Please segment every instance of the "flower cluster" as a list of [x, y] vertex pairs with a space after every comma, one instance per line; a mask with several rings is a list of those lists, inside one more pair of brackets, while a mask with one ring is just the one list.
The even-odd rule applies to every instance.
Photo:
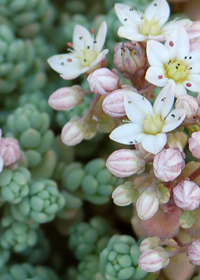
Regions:
[[[170, 6], [166, 0], [154, 0], [143, 13], [125, 4], [119, 3], [115, 4], [115, 12], [120, 22], [117, 35], [126, 41], [115, 43], [113, 64], [107, 63], [106, 57], [108, 49], [101, 50], [106, 43], [107, 25], [105, 19], [101, 24], [95, 37], [95, 29], [91, 28], [91, 33], [83, 26], [75, 24], [73, 35], [73, 43], [67, 43], [67, 53], [52, 56], [48, 60], [49, 65], [65, 80], [73, 80], [84, 74], [86, 78], [84, 86], [77, 84], [64, 87], [56, 90], [49, 98], [49, 104], [54, 110], [67, 112], [71, 111], [71, 116], [62, 128], [61, 137], [63, 143], [68, 146], [74, 146], [85, 140], [91, 139], [100, 132], [109, 133], [109, 141], [121, 144], [120, 148], [111, 149], [107, 156], [106, 167], [116, 177], [125, 178], [112, 193], [113, 202], [119, 206], [125, 206], [132, 205], [134, 209], [132, 224], [133, 229], [139, 237], [148, 235], [141, 245], [141, 255], [138, 261], [140, 269], [149, 272], [157, 272], [163, 269], [167, 279], [175, 279], [176, 275], [169, 277], [176, 257], [190, 259], [193, 264], [199, 265], [200, 261], [199, 252], [199, 239], [194, 240], [200, 233], [200, 227], [194, 223], [199, 220], [200, 192], [199, 164], [200, 154], [200, 95], [200, 51], [198, 41], [200, 37], [200, 23], [187, 19], [175, 19], [170, 21]], [[77, 183], [66, 183], [66, 188], [74, 194], [78, 193], [84, 200], [84, 194], [77, 189], [80, 187], [91, 196], [95, 194], [91, 190], [98, 187], [94, 178], [95, 172], [84, 175], [80, 167], [73, 165], [66, 171], [65, 182], [71, 177]], [[123, 279], [132, 279], [133, 270], [130, 262], [130, 276], [124, 269], [122, 264], [119, 269], [116, 259], [109, 260], [111, 252], [107, 249], [102, 252], [111, 264], [104, 269], [105, 278], [124, 277]], [[76, 113], [88, 96], [92, 97], [89, 105], [81, 115]], [[84, 179], [82, 184], [79, 177]]]

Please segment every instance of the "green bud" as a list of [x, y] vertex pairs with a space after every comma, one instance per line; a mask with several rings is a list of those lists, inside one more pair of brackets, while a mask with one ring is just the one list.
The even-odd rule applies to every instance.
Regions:
[[148, 273], [140, 269], [138, 265], [138, 261], [141, 254], [139, 247], [136, 242], [131, 236], [123, 235], [115, 235], [111, 237], [107, 245], [104, 249], [100, 254], [100, 259], [101, 271], [104, 276], [107, 280], [119, 280], [124, 279], [122, 280], [128, 279], [126, 280], [142, 279]]
[[86, 255], [93, 254], [99, 254], [106, 245], [110, 234], [110, 230], [109, 226], [106, 221], [102, 218], [100, 217], [96, 217], [91, 219], [88, 223], [84, 222], [79, 223], [70, 228], [70, 234], [69, 245], [70, 247], [73, 251], [76, 257], [80, 260], [84, 259]]
[[29, 185], [31, 177], [29, 170], [24, 167], [18, 167], [14, 170], [4, 169], [0, 174], [0, 189], [1, 195], [4, 200], [15, 204], [19, 203], [22, 199], [28, 195], [29, 191]]

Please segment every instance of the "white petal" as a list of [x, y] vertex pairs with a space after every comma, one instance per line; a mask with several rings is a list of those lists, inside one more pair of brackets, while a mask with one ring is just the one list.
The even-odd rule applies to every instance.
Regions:
[[147, 42], [147, 54], [148, 60], [150, 64], [150, 65], [155, 66], [162, 67], [163, 69], [163, 64], [165, 64], [170, 60], [169, 53], [167, 49], [162, 43], [152, 40]]
[[104, 20], [99, 28], [96, 38], [96, 42], [97, 42], [95, 45], [94, 50], [99, 53], [102, 49], [105, 42], [106, 37], [107, 33], [107, 25], [105, 21]]
[[169, 82], [160, 92], [157, 97], [154, 103], [153, 107], [154, 111], [157, 115], [161, 115], [163, 120], [166, 116], [167, 116], [171, 109], [173, 105], [174, 101], [174, 91], [175, 87], [174, 82]]
[[196, 73], [196, 74], [200, 73], [200, 50], [198, 49], [196, 49], [190, 52], [187, 60], [187, 63], [190, 69], [190, 67], [193, 68], [189, 70], [189, 73]]
[[191, 25], [192, 21], [188, 19], [184, 19], [180, 20], [178, 18], [174, 19], [176, 20], [170, 21], [163, 26], [162, 30], [164, 34], [168, 35], [172, 34], [170, 33], [176, 29], [176, 28], [181, 27], [185, 28], [186, 29]]
[[144, 135], [146, 136], [142, 139], [141, 143], [144, 149], [150, 153], [155, 154], [159, 153], [163, 148], [165, 145], [167, 141], [167, 137], [165, 133], [160, 133], [156, 135]]
[[0, 172], [2, 172], [4, 163], [4, 161], [2, 157], [0, 157]]
[[146, 115], [152, 115], [153, 113], [153, 109], [151, 104], [148, 99], [137, 93], [133, 92], [126, 92], [124, 95], [124, 103], [126, 114], [131, 121], [135, 123], [139, 123], [143, 124], [143, 122], [146, 118]]
[[128, 145], [133, 144], [139, 143], [141, 140], [145, 135], [143, 132], [143, 127], [140, 125], [138, 124], [128, 123], [123, 125], [122, 125], [113, 130], [109, 137], [113, 140], [119, 143]]
[[125, 26], [130, 26], [134, 27], [139, 26], [142, 22], [143, 18], [142, 13], [133, 9], [129, 6], [124, 4], [118, 3], [116, 4], [115, 5], [115, 11], [121, 23]]
[[153, 40], [157, 41], [162, 42], [166, 40], [167, 35], [163, 34], [160, 34], [155, 36], [151, 35], [148, 35], [147, 38], [149, 40]]
[[73, 47], [75, 51], [76, 52], [81, 54], [83, 50], [87, 48], [87, 46], [90, 46], [91, 49], [93, 46], [93, 38], [90, 33], [87, 29], [80, 25], [75, 25], [73, 36]]
[[184, 28], [178, 27], [180, 28], [176, 28], [168, 37], [165, 43], [165, 45], [167, 48], [170, 54], [170, 58], [172, 59], [176, 58], [177, 59], [183, 60], [184, 58], [184, 57], [188, 56], [189, 52], [189, 39], [186, 31]]
[[78, 58], [76, 58], [74, 54], [58, 54], [60, 55], [55, 55], [51, 57], [47, 60], [51, 67], [52, 68], [57, 72], [61, 74], [67, 73], [70, 72], [71, 68], [81, 69], [80, 63]]
[[166, 133], [167, 132], [169, 132], [177, 128], [183, 121], [186, 115], [186, 113], [184, 109], [176, 109], [172, 110], [165, 120], [165, 124], [162, 129], [162, 131]]
[[175, 97], [177, 97], [181, 95], [187, 94], [187, 91], [185, 87], [182, 83], [175, 83]]
[[101, 62], [106, 56], [106, 55], [109, 51], [110, 50], [106, 49], [104, 50], [101, 52], [100, 52], [95, 61], [93, 61], [89, 67], [89, 69], [92, 69], [93, 68]]
[[150, 66], [152, 67], [149, 67], [146, 73], [145, 79], [149, 82], [159, 87], [161, 87], [165, 86], [168, 82], [169, 79], [165, 76], [165, 71], [163, 67], [154, 66]]
[[183, 83], [186, 88], [191, 91], [195, 92], [199, 92], [200, 90], [200, 74], [190, 74], [188, 80]]
[[123, 38], [125, 38], [129, 40], [138, 41], [145, 41], [146, 39], [146, 35], [145, 37], [142, 33], [141, 35], [138, 30], [136, 29], [138, 28], [126, 26], [122, 26], [120, 27], [119, 27], [118, 31], [118, 35]]
[[170, 12], [169, 6], [166, 0], [155, 0], [148, 6], [145, 12], [145, 15], [150, 22], [154, 17], [155, 20], [160, 22], [161, 26], [166, 22], [167, 22], [168, 18], [169, 18]]

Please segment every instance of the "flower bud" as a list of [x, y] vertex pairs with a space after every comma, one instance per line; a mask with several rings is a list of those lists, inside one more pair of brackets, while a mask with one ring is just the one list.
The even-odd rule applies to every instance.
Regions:
[[140, 250], [143, 254], [146, 251], [153, 249], [154, 249], [156, 246], [157, 248], [160, 243], [160, 238], [157, 236], [153, 236], [155, 237], [149, 237], [144, 239], [141, 243], [140, 248]]
[[169, 264], [170, 260], [168, 256], [166, 251], [162, 247], [158, 247], [153, 250], [150, 250], [146, 251], [140, 256], [139, 261], [138, 263], [140, 268], [146, 271], [151, 272], [155, 272], [165, 267]]
[[0, 156], [3, 160], [4, 162], [4, 166], [6, 167], [15, 164], [20, 159], [22, 155], [22, 151], [20, 149], [19, 144], [17, 140], [13, 138], [1, 138], [0, 145]]
[[196, 217], [196, 213], [192, 211], [188, 211], [186, 210], [184, 211], [183, 211], [180, 217], [180, 226], [185, 229], [191, 228], [195, 222], [196, 220], [195, 215]]
[[124, 88], [120, 89], [114, 91], [105, 97], [105, 98], [102, 104], [102, 108], [105, 113], [110, 116], [115, 117], [124, 117], [126, 114], [124, 106], [124, 96], [125, 92], [130, 91], [136, 92], [136, 90], [132, 87], [122, 87]]
[[188, 141], [189, 145], [189, 149], [194, 157], [198, 158], [199, 160], [200, 158], [200, 131], [192, 133], [191, 138], [190, 137]]
[[174, 149], [178, 149], [181, 151], [179, 152], [183, 152], [185, 146], [186, 146], [188, 139], [188, 137], [186, 133], [181, 131], [178, 131], [174, 133], [169, 133], [168, 135], [168, 139], [167, 143], [169, 147], [169, 148]]
[[184, 168], [185, 164], [182, 154], [179, 150], [169, 149], [164, 149], [155, 156], [153, 164], [154, 168], [154, 172], [157, 178], [162, 180], [165, 182], [172, 181], [177, 177], [179, 176], [183, 168]]
[[200, 239], [198, 239], [193, 242], [192, 243], [188, 248], [187, 253], [188, 251], [188, 256], [193, 264], [196, 265], [200, 265]]
[[73, 146], [79, 144], [84, 138], [84, 134], [85, 122], [81, 119], [79, 117], [75, 116], [67, 123], [65, 125], [62, 130], [61, 135], [62, 142], [66, 145], [71, 146]]
[[191, 119], [197, 115], [198, 111], [198, 103], [196, 99], [194, 97], [187, 94], [182, 95], [178, 96], [175, 104], [175, 108], [178, 109], [184, 109], [186, 112], [186, 118]]
[[145, 70], [146, 62], [145, 54], [143, 53], [142, 48], [139, 42], [135, 42], [131, 41], [133, 42], [128, 42], [124, 43], [120, 42], [115, 45], [114, 52], [115, 50], [114, 59], [114, 63], [117, 69], [122, 73], [124, 77], [128, 78], [133, 75], [136, 74], [137, 71], [141, 71], [141, 74], [144, 74]]
[[90, 90], [95, 93], [101, 95], [106, 95], [111, 92], [117, 89], [120, 82], [120, 80], [119, 75], [111, 71], [107, 68], [101, 68], [96, 70], [89, 75], [87, 79], [89, 84]]
[[198, 21], [192, 21], [192, 23], [188, 29], [187, 30], [188, 35], [190, 40], [190, 51], [197, 49], [199, 49], [200, 47], [200, 20], [196, 20]]
[[174, 201], [177, 206], [184, 210], [189, 210], [191, 211], [199, 207], [200, 201], [200, 190], [199, 186], [195, 183], [191, 181], [187, 180], [183, 180], [179, 182], [173, 190], [174, 197]]
[[136, 208], [138, 216], [141, 220], [147, 220], [154, 216], [157, 211], [158, 211], [159, 207], [159, 200], [157, 197], [156, 193], [153, 188], [148, 187], [141, 195], [140, 195], [136, 203]]
[[118, 177], [125, 178], [123, 177], [128, 177], [134, 174], [139, 174], [143, 172], [145, 168], [146, 161], [140, 158], [140, 152], [135, 150], [121, 149], [112, 153], [108, 158], [106, 164], [107, 169], [113, 174]]
[[51, 95], [48, 101], [49, 106], [56, 110], [63, 110], [61, 111], [69, 110], [73, 108], [77, 105], [84, 100], [84, 93], [79, 85], [75, 85], [71, 87], [64, 87], [57, 90]]
[[119, 206], [124, 206], [129, 205], [133, 202], [136, 195], [136, 190], [135, 192], [134, 187], [132, 183], [130, 182], [125, 182], [125, 184], [120, 185], [113, 191], [112, 196], [114, 203]]

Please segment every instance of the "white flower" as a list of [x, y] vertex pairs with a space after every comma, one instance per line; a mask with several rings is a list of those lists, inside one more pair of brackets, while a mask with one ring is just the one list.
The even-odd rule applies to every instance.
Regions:
[[180, 95], [187, 94], [187, 89], [191, 91], [198, 92], [200, 91], [200, 50], [198, 49], [190, 51], [190, 45], [188, 35], [184, 28], [178, 28], [172, 32], [172, 33], [167, 39], [164, 45], [162, 43], [152, 40], [147, 42], [147, 54], [150, 66], [147, 71], [146, 76], [146, 80], [155, 85], [161, 87], [165, 86], [170, 80], [173, 80], [175, 84], [175, 95], [176, 97]]
[[63, 54], [56, 55], [49, 58], [48, 62], [53, 69], [57, 72], [60, 73], [62, 78], [68, 80], [74, 79], [80, 75], [84, 73], [89, 72], [94, 69], [97, 68], [100, 63], [105, 57], [108, 52], [108, 49], [101, 51], [105, 41], [107, 30], [107, 25], [105, 21], [103, 21], [98, 31], [96, 38], [86, 29], [82, 26], [76, 24], [73, 35], [73, 50], [71, 50], [71, 53]]
[[118, 35], [123, 38], [136, 41], [145, 41], [151, 39], [162, 41], [166, 40], [166, 36], [170, 34], [176, 27], [181, 26], [187, 28], [191, 26], [192, 22], [186, 19], [184, 20], [179, 20], [175, 19], [174, 21], [169, 22], [165, 24], [169, 18], [170, 12], [169, 6], [166, 0], [155, 0], [148, 6], [144, 14], [141, 12], [135, 10], [128, 6], [124, 4], [119, 3], [115, 5], [115, 10], [117, 15], [123, 26], [120, 27], [118, 31]]
[[124, 104], [127, 117], [130, 119], [130, 122], [120, 126], [113, 130], [110, 136], [111, 139], [117, 142], [128, 145], [132, 144], [136, 144], [140, 142], [145, 150], [153, 154], [156, 154], [162, 150], [165, 145], [167, 141], [167, 137], [166, 133], [175, 129], [181, 124], [185, 117], [185, 110], [181, 109], [175, 109], [170, 112], [173, 105], [174, 99], [174, 83], [169, 83], [163, 88], [157, 97], [155, 101], [153, 107], [148, 100], [141, 95], [137, 93], [133, 92], [126, 92], [124, 96]]

